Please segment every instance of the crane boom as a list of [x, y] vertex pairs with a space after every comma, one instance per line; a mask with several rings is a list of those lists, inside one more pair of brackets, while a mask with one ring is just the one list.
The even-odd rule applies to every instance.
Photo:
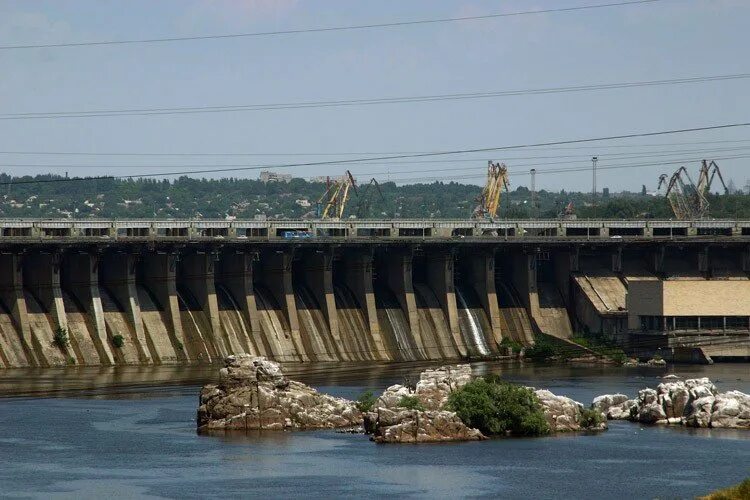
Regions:
[[508, 190], [509, 184], [508, 171], [507, 167], [504, 163], [488, 161], [486, 185], [477, 199], [478, 204], [473, 213], [473, 218], [492, 218], [496, 217], [500, 205], [502, 189]]
[[328, 186], [325, 192], [321, 196], [318, 201], [318, 206], [324, 206], [319, 216], [324, 219], [333, 218], [339, 218], [343, 217], [346, 207], [350, 197], [350, 189], [357, 193], [357, 189], [355, 180], [350, 171], [347, 170], [345, 175], [331, 183], [329, 178]]
[[669, 177], [665, 174], [660, 175], [657, 190], [659, 190], [666, 184], [665, 196], [669, 202], [675, 216], [679, 220], [701, 219], [707, 216], [709, 212], [709, 202], [708, 198], [715, 176], [719, 179], [727, 195], [728, 190], [720, 170], [715, 161], [702, 160], [697, 183], [693, 182], [686, 168], [682, 166]]

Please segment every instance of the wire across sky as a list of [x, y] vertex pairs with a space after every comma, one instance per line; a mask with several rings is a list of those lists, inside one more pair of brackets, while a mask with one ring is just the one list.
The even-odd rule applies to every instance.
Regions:
[[561, 7], [557, 8], [507, 12], [470, 16], [410, 20], [342, 26], [304, 28], [284, 30], [242, 33], [205, 35], [117, 40], [102, 40], [96, 41], [0, 45], [0, 51], [48, 48], [65, 48], [122, 45], [132, 45], [230, 39], [270, 37], [332, 32], [366, 30], [389, 28], [400, 28], [412, 26], [441, 24], [458, 22], [486, 20], [522, 16], [583, 11], [588, 10], [639, 5], [652, 4], [665, 0], [630, 0], [625, 1], [579, 6]]

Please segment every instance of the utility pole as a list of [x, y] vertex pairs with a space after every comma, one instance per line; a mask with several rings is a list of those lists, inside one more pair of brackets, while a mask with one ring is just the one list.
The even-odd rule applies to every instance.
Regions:
[[531, 183], [531, 217], [534, 218], [536, 217], [536, 184], [535, 179], [536, 173], [536, 169], [530, 169]]
[[593, 156], [591, 162], [592, 160], [592, 195], [594, 199], [596, 198], [597, 190], [596, 169], [598, 160], [598, 156]]

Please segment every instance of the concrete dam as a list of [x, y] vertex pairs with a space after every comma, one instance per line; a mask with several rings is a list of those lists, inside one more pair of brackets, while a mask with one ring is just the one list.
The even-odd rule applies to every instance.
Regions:
[[399, 361], [489, 357], [501, 353], [504, 339], [531, 346], [537, 333], [565, 340], [581, 331], [604, 334], [636, 354], [657, 350], [675, 358], [750, 357], [750, 221], [220, 221], [0, 220], [0, 368], [84, 365], [144, 365], [174, 363], [212, 363], [231, 353], [247, 352], [286, 362]]

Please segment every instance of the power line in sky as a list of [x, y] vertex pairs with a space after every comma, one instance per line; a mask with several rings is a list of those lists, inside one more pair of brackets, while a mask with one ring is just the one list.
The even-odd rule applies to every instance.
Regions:
[[[0, 151], [4, 155], [27, 155], [32, 156], [36, 155], [45, 156], [49, 155], [60, 156], [120, 156], [167, 157], [171, 156], [180, 157], [210, 157], [275, 156], [344, 156], [402, 154], [419, 154], [439, 151], [389, 151], [307, 152], [290, 152], [286, 153], [276, 152], [271, 153], [243, 152], [232, 153], [224, 152], [184, 152], [174, 153], [152, 152], [113, 152], [69, 151]], [[617, 144], [608, 144], [602, 147], [613, 148], [657, 147], [674, 146], [691, 146], [709, 144], [749, 143], [750, 139], [737, 139], [733, 140], [715, 140], [701, 141], [654, 143]], [[553, 147], [543, 147], [534, 147], [539, 151], [589, 149], [593, 146]]]
[[[254, 167], [271, 169], [284, 164], [213, 163], [172, 165], [151, 163], [147, 164], [112, 164], [102, 163], [92, 164], [70, 163], [10, 163], [0, 162], [0, 168], [60, 168], [73, 169], [77, 168], [122, 169], [147, 168], [214, 168], [218, 169], [234, 167], [249, 168]], [[689, 154], [724, 154], [735, 151], [744, 151], [750, 149], [750, 145], [714, 148], [638, 151], [632, 152], [608, 152], [597, 149], [597, 154], [600, 159], [605, 162], [609, 159], [627, 159], [664, 157]], [[556, 164], [570, 164], [590, 161], [590, 155], [580, 153], [573, 155], [559, 154], [555, 155], [513, 156], [507, 156], [503, 155], [500, 159], [504, 162], [509, 162], [517, 160], [566, 159], [563, 161], [558, 161], [524, 164], [511, 163], [513, 167], [523, 167]], [[471, 163], [486, 162], [486, 157], [462, 158], [417, 160], [404, 160], [396, 162], [361, 162], [360, 166], [402, 166], [406, 165], [446, 163], [450, 164], [461, 163]], [[400, 171], [390, 170], [391, 173], [416, 173], [424, 170]], [[461, 170], [474, 169], [475, 167], [452, 167], [448, 170]], [[359, 175], [372, 175], [384, 172], [361, 173], [354, 171]], [[433, 166], [426, 171], [435, 171]]]
[[[330, 165], [344, 165], [359, 164], [377, 160], [390, 160], [427, 157], [435, 157], [473, 153], [502, 151], [534, 147], [589, 143], [612, 140], [649, 137], [714, 130], [723, 130], [750, 126], [750, 122], [743, 122], [717, 125], [625, 134], [599, 137], [531, 143], [506, 146], [500, 146], [414, 154], [381, 156], [377, 157], [357, 158], [281, 164], [273, 168], [285, 168]], [[42, 183], [83, 181], [103, 179], [125, 179], [162, 177], [258, 170], [268, 168], [267, 166], [246, 167], [200, 170], [190, 170], [117, 176], [104, 176], [81, 178], [39, 179], [1, 183], [0, 185], [37, 184]]]
[[486, 20], [520, 16], [571, 12], [627, 6], [651, 4], [664, 0], [631, 0], [590, 5], [499, 13], [482, 15], [401, 21], [343, 26], [305, 28], [285, 30], [258, 32], [212, 35], [116, 40], [107, 40], [80, 42], [46, 43], [7, 45], [0, 46], [0, 50], [16, 50], [46, 48], [65, 48], [116, 45], [127, 45], [225, 39], [244, 38], [254, 38], [330, 32], [364, 30], [384, 28], [395, 28], [419, 25], [440, 24], [456, 22]]
[[518, 96], [584, 92], [635, 88], [706, 83], [731, 80], [742, 80], [750, 78], [750, 73], [699, 76], [656, 80], [622, 82], [526, 89], [411, 96], [359, 99], [307, 101], [300, 102], [207, 106], [115, 109], [10, 113], [0, 114], [0, 120], [13, 120], [134, 116], [167, 115], [262, 111], [300, 109], [397, 104], [404, 104], [496, 98]]

